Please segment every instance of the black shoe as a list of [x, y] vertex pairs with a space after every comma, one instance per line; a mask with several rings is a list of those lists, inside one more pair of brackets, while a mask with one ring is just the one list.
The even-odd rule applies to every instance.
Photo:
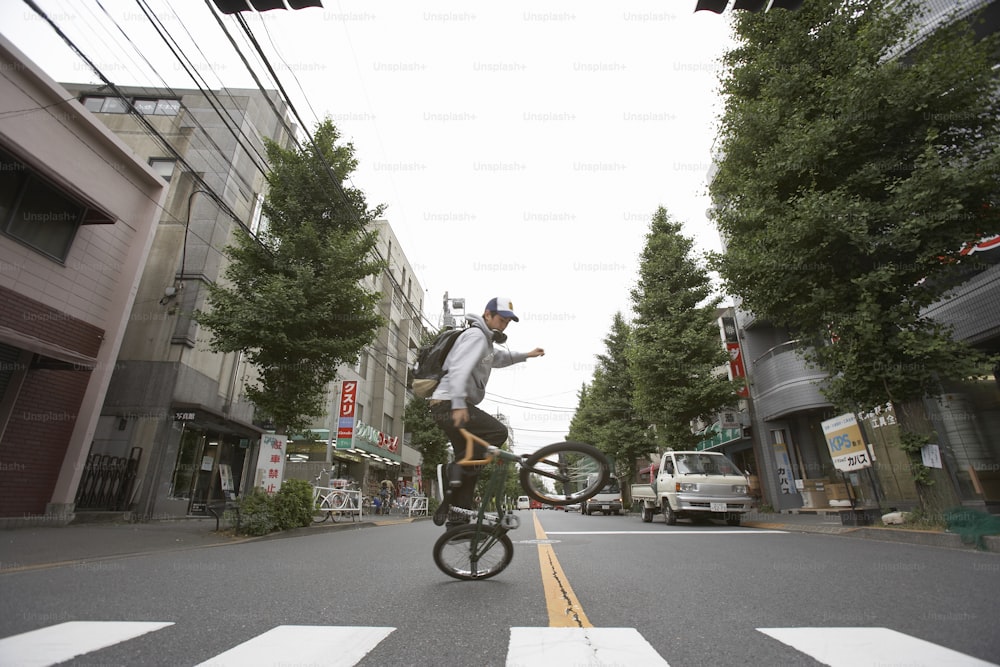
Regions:
[[449, 518], [451, 513], [450, 510], [450, 503], [446, 500], [441, 503], [435, 512], [432, 518], [435, 525], [439, 526], [444, 525]]

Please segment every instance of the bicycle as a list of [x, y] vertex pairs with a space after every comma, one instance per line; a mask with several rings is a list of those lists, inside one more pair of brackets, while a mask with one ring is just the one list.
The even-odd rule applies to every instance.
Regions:
[[340, 515], [347, 512], [356, 513], [358, 509], [352, 499], [353, 492], [343, 487], [334, 486], [328, 487], [319, 486], [320, 478], [329, 471], [322, 470], [314, 480], [313, 489], [313, 523], [321, 523], [330, 520], [335, 523]]
[[[549, 505], [566, 505], [583, 502], [597, 494], [610, 476], [610, 466], [603, 452], [589, 444], [567, 441], [548, 445], [527, 456], [517, 455], [494, 446], [462, 428], [466, 443], [465, 456], [454, 463], [460, 466], [484, 466], [494, 462], [494, 470], [478, 510], [452, 507], [449, 502], [450, 489], [444, 490], [444, 498], [433, 518], [435, 524], [443, 526], [450, 513], [469, 518], [469, 523], [450, 528], [436, 542], [433, 549], [434, 562], [443, 573], [460, 580], [478, 580], [493, 577], [505, 569], [513, 557], [513, 544], [507, 533], [519, 527], [520, 523], [516, 515], [504, 510], [503, 495], [510, 464], [519, 465], [519, 481], [526, 494], [537, 501]], [[482, 459], [474, 457], [476, 445], [486, 449]], [[486, 513], [491, 500], [496, 513]]]

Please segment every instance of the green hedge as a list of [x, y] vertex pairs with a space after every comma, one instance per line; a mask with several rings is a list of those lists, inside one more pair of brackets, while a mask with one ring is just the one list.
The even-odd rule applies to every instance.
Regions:
[[274, 494], [268, 494], [256, 487], [240, 499], [240, 516], [239, 533], [247, 535], [258, 536], [298, 527], [308, 526], [312, 523], [313, 503], [313, 488], [308, 482], [301, 480], [285, 480], [278, 492]]

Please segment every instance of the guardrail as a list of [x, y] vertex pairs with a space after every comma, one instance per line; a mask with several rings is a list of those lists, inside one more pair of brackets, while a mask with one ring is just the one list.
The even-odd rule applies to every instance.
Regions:
[[421, 515], [426, 515], [428, 512], [428, 500], [426, 496], [415, 496], [410, 496], [406, 502], [407, 516]]
[[331, 492], [335, 492], [343, 494], [347, 497], [347, 501], [343, 507], [333, 508], [322, 511], [336, 512], [339, 514], [350, 514], [353, 520], [355, 515], [360, 519], [362, 516], [362, 498], [360, 490], [354, 490], [337, 487], [321, 487], [315, 486], [313, 491], [315, 500]]

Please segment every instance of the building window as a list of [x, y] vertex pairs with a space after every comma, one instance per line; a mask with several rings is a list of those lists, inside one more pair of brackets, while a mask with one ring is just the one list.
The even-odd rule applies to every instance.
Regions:
[[131, 107], [128, 101], [118, 97], [102, 96], [87, 96], [82, 99], [83, 105], [93, 113], [116, 113], [121, 114], [128, 113], [132, 108], [144, 115], [177, 115], [180, 110], [180, 101], [173, 99], [137, 98], [131, 101]]
[[152, 99], [136, 98], [133, 104], [136, 110], [145, 115], [178, 115], [180, 108], [180, 104], [179, 100], [167, 99]]
[[63, 262], [67, 256], [77, 230], [86, 212], [86, 208], [33, 173], [30, 169], [7, 153], [0, 149], [0, 231], [41, 253]]
[[157, 101], [155, 115], [177, 115], [180, 111], [180, 101], [172, 99], [161, 99]]
[[262, 192], [256, 194], [253, 213], [251, 215], [251, 221], [249, 226], [250, 232], [254, 237], [258, 237], [267, 232], [269, 225], [267, 217], [263, 213], [264, 196]]
[[149, 163], [153, 170], [163, 179], [168, 182], [171, 180], [176, 160], [163, 158], [151, 158]]
[[135, 109], [140, 113], [146, 115], [151, 115], [155, 113], [156, 105], [157, 101], [154, 99], [136, 99], [134, 102]]
[[118, 97], [84, 97], [83, 102], [84, 106], [89, 110], [96, 113], [117, 113], [119, 114], [128, 113], [129, 109], [128, 102]]

